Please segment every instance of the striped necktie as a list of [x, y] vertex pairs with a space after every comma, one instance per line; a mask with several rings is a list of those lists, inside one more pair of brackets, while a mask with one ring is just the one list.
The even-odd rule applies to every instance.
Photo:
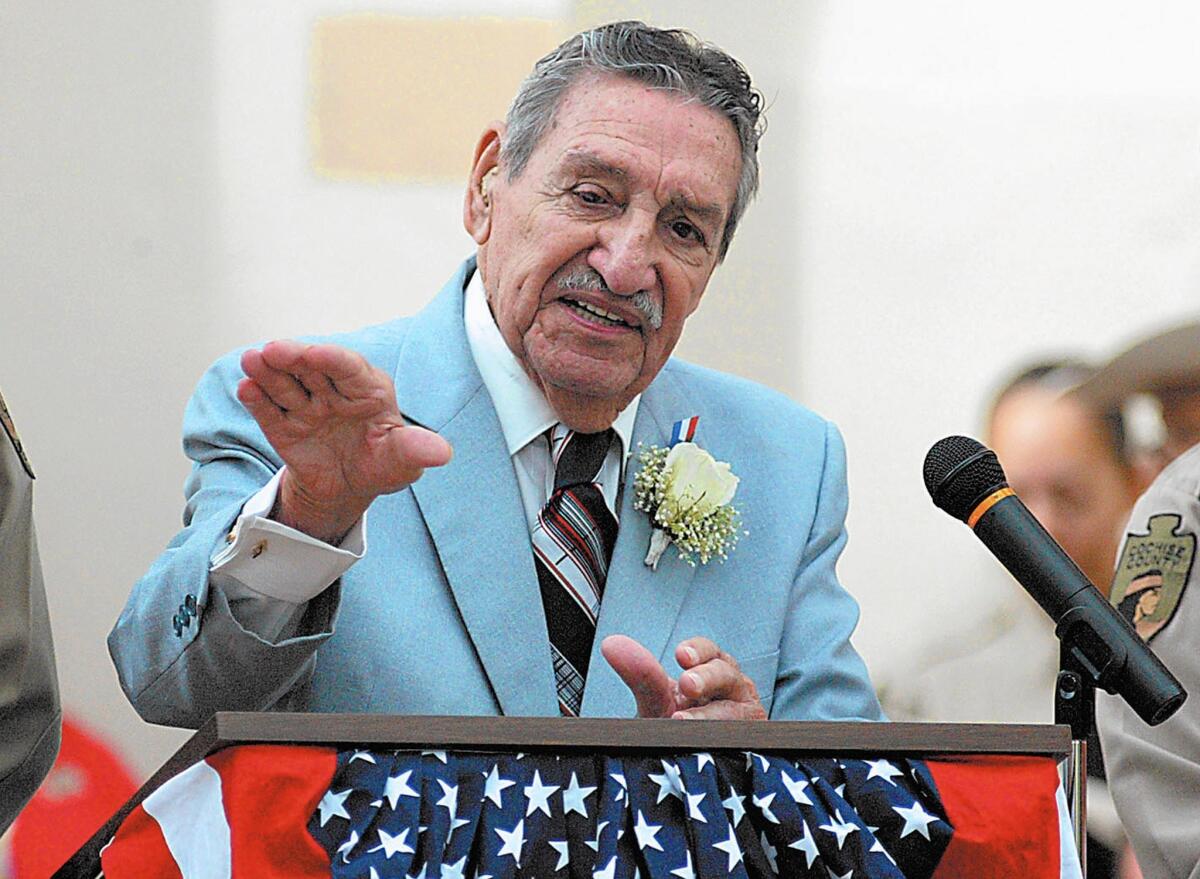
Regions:
[[605, 579], [618, 525], [595, 480], [609, 449], [613, 433], [611, 429], [595, 434], [577, 434], [560, 424], [551, 430], [550, 441], [551, 456], [555, 466], [554, 493], [540, 512], [531, 537], [549, 636], [560, 709], [562, 715], [575, 716], [579, 714]]

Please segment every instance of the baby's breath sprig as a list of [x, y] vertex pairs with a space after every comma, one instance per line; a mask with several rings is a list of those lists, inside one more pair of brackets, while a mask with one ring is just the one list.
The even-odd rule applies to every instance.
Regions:
[[638, 460], [641, 468], [634, 478], [634, 508], [650, 514], [654, 528], [646, 564], [656, 568], [660, 557], [670, 543], [675, 543], [681, 558], [690, 565], [705, 564], [714, 557], [724, 561], [735, 546], [741, 533], [739, 512], [729, 504], [738, 480], [729, 470], [729, 466], [715, 461], [709, 453], [691, 443], [679, 443], [671, 449], [655, 446], [639, 447]]

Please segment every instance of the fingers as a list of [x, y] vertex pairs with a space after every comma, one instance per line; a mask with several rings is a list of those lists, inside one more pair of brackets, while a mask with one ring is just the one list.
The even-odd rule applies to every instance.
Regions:
[[671, 718], [682, 720], [739, 720], [754, 721], [767, 719], [766, 713], [760, 702], [756, 699], [752, 702], [739, 702], [727, 700], [716, 701], [675, 712]]
[[275, 405], [289, 413], [301, 414], [308, 408], [306, 404], [316, 402], [322, 411], [327, 409], [351, 416], [395, 409], [394, 392], [390, 379], [358, 353], [333, 345], [313, 345], [287, 340], [268, 342], [261, 350], [250, 349], [242, 354], [241, 363], [243, 370]]
[[[389, 432], [389, 436], [396, 459], [421, 470], [444, 465], [450, 461], [452, 456], [452, 449], [449, 443], [438, 434], [424, 428], [413, 426], [401, 426]], [[408, 482], [415, 481], [419, 473]]]
[[630, 689], [636, 700], [638, 717], [670, 717], [676, 710], [675, 686], [661, 665], [647, 649], [632, 639], [622, 635], [613, 635], [604, 639], [601, 645], [602, 655]]
[[257, 387], [262, 397], [284, 413], [297, 410], [306, 405], [311, 398], [311, 393], [293, 372], [272, 364], [262, 351], [252, 349], [243, 353], [241, 360], [242, 369], [246, 375]]
[[679, 677], [679, 691], [685, 703], [674, 716], [692, 719], [762, 719], [766, 716], [753, 681], [742, 673], [735, 659], [707, 638], [692, 638], [680, 643], [676, 650], [676, 660], [685, 671]]

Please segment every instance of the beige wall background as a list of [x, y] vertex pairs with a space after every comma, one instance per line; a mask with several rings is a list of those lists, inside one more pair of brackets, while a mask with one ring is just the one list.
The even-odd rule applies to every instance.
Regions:
[[38, 470], [37, 516], [66, 704], [117, 743], [138, 771], [149, 774], [187, 734], [142, 723], [120, 694], [103, 642], [132, 585], [178, 527], [185, 463], [177, 437], [184, 403], [203, 367], [230, 347], [269, 337], [346, 329], [417, 310], [470, 250], [459, 220], [462, 186], [479, 124], [502, 113], [513, 85], [542, 49], [582, 25], [629, 15], [693, 29], [742, 58], [768, 98], [770, 129], [762, 148], [764, 190], [680, 345], [683, 356], [776, 386], [840, 423], [851, 455], [851, 540], [840, 574], [865, 611], [857, 643], [881, 681], [947, 628], [963, 624], [1009, 585], [969, 534], [931, 506], [918, 477], [925, 450], [944, 433], [976, 432], [985, 397], [1002, 375], [1029, 357], [1073, 351], [1100, 356], [1183, 313], [1200, 311], [1200, 14], [1190, 2], [916, 2], [568, 2], [236, 2], [81, 4], [11, 0], [0, 8], [0, 191], [6, 220], [0, 227], [0, 383]]

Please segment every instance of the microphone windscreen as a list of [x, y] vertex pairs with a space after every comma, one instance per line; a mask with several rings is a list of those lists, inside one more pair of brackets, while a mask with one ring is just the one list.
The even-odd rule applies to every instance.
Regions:
[[991, 494], [1007, 485], [1004, 472], [994, 453], [974, 439], [958, 435], [946, 437], [934, 444], [926, 455], [923, 471], [925, 485], [935, 504], [949, 514], [965, 522], [980, 502]]

